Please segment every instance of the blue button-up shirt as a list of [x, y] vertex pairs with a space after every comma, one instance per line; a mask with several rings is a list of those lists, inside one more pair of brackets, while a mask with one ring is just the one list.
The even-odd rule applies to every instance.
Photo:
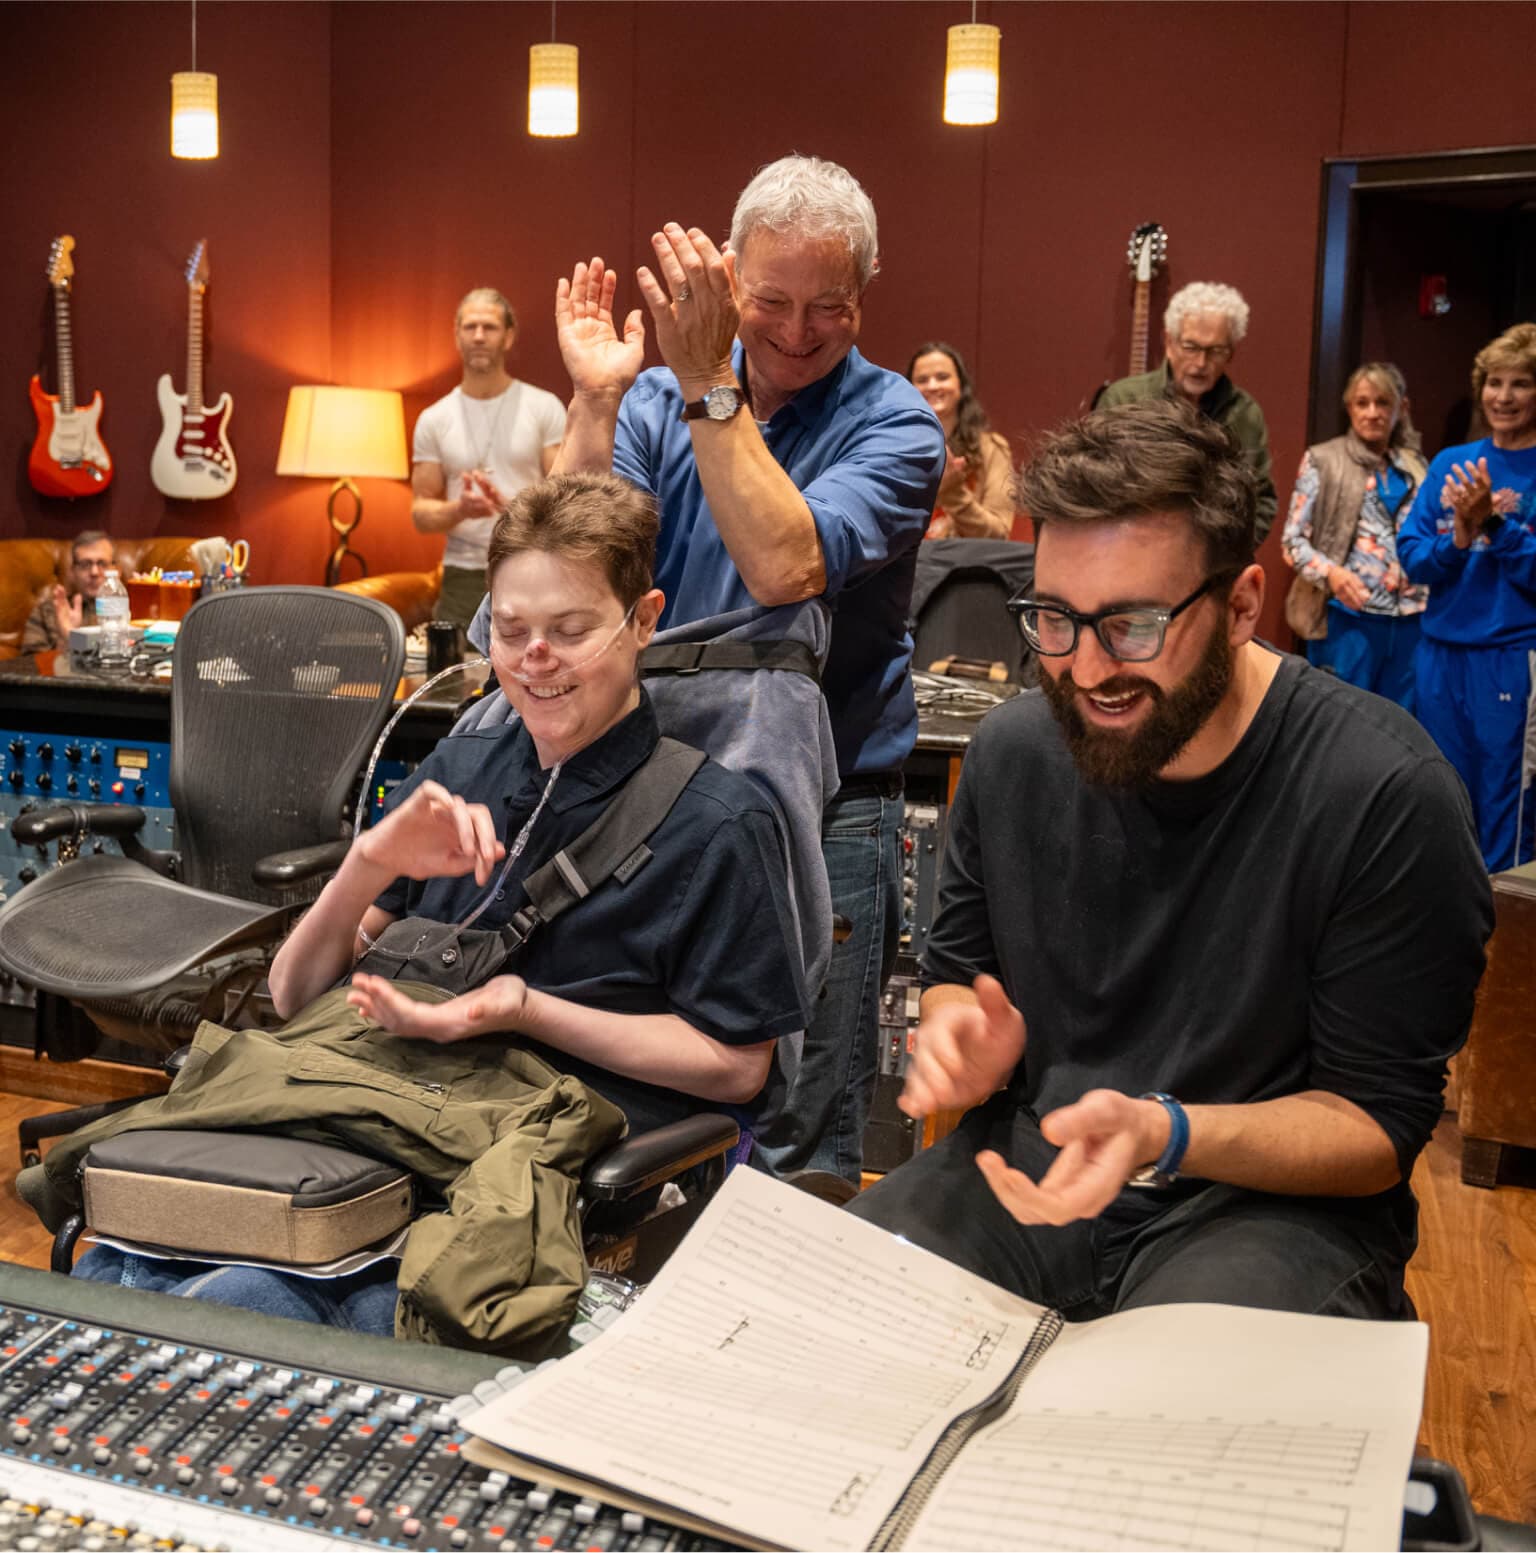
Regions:
[[[836, 368], [781, 407], [762, 429], [769, 451], [801, 492], [816, 524], [827, 580], [824, 596], [834, 609], [832, 639], [823, 681], [842, 776], [897, 770], [915, 742], [917, 721], [909, 671], [912, 642], [907, 626], [917, 548], [932, 511], [945, 460], [943, 429], [925, 402], [905, 378], [867, 362], [854, 348]], [[670, 370], [658, 367], [641, 375], [620, 406], [613, 470], [656, 498], [661, 516], [656, 582], [667, 596], [661, 625], [679, 624], [754, 603], [719, 533], [701, 485], [678, 382]], [[744, 350], [738, 341], [732, 355], [738, 379], [745, 382]]]

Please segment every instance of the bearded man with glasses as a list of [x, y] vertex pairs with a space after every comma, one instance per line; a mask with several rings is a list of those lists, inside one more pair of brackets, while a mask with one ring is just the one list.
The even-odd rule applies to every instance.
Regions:
[[1255, 544], [1262, 544], [1273, 523], [1277, 508], [1266, 422], [1259, 404], [1227, 376], [1227, 369], [1247, 331], [1251, 309], [1236, 288], [1220, 283], [1194, 282], [1172, 295], [1164, 314], [1165, 362], [1152, 372], [1122, 379], [1107, 386], [1096, 400], [1096, 408], [1107, 408], [1148, 399], [1179, 398], [1195, 406], [1204, 416], [1225, 428], [1246, 453], [1258, 483]]
[[1466, 795], [1454, 772], [1410, 715], [1254, 638], [1266, 581], [1253, 556], [1254, 475], [1226, 434], [1189, 408], [1159, 400], [1098, 412], [1054, 435], [1019, 477], [1018, 501], [1038, 531], [1034, 592], [1009, 607], [1041, 661], [1043, 684], [988, 715], [969, 749], [952, 809], [938, 915], [924, 952], [922, 1017], [901, 1106], [911, 1115], [967, 1109], [956, 1131], [861, 1195], [849, 1209], [1075, 1320], [1135, 1306], [1195, 1300], [1364, 1317], [1411, 1315], [1402, 1275], [1417, 1238], [1409, 1172], [1440, 1115], [1446, 1062], [1465, 1039], [1493, 916]]

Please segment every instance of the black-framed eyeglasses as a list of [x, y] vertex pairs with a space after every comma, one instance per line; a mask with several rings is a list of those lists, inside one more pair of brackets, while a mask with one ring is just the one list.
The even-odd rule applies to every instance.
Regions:
[[1176, 349], [1183, 355], [1208, 358], [1215, 364], [1222, 364], [1231, 359], [1234, 349], [1228, 345], [1204, 345], [1178, 338], [1175, 342]]
[[1168, 625], [1218, 584], [1232, 580], [1237, 573], [1224, 570], [1209, 577], [1193, 592], [1173, 607], [1116, 608], [1085, 615], [1064, 606], [1016, 596], [1005, 605], [1029, 645], [1042, 656], [1068, 656], [1076, 650], [1081, 627], [1091, 628], [1108, 655], [1121, 662], [1146, 662], [1162, 653]]

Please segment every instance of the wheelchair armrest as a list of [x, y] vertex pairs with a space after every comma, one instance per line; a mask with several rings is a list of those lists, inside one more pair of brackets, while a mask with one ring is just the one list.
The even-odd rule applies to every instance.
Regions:
[[334, 841], [272, 854], [259, 859], [252, 865], [252, 877], [257, 884], [269, 888], [281, 888], [296, 885], [338, 868], [351, 846], [351, 840], [344, 838]]
[[137, 806], [93, 803], [67, 803], [41, 808], [19, 816], [11, 823], [11, 836], [22, 845], [41, 845], [76, 834], [120, 838], [131, 836], [143, 828], [146, 817], [143, 809]]
[[597, 1201], [617, 1201], [664, 1182], [699, 1163], [726, 1153], [740, 1140], [740, 1128], [734, 1119], [723, 1114], [700, 1113], [617, 1143], [595, 1157], [582, 1178], [584, 1194]]

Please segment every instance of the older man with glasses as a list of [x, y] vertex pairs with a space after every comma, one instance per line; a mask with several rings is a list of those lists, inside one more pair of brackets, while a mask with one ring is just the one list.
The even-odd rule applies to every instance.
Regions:
[[1247, 331], [1251, 309], [1237, 289], [1220, 283], [1194, 282], [1182, 288], [1170, 298], [1164, 317], [1166, 359], [1162, 366], [1149, 373], [1122, 379], [1107, 386], [1096, 401], [1097, 408], [1108, 408], [1147, 399], [1170, 397], [1184, 399], [1230, 433], [1247, 455], [1258, 481], [1256, 544], [1262, 544], [1273, 523], [1277, 508], [1266, 422], [1258, 402], [1232, 382], [1226, 371]]
[[67, 647], [70, 629], [95, 623], [95, 602], [104, 582], [107, 569], [114, 565], [114, 547], [111, 538], [102, 531], [92, 530], [80, 533], [73, 541], [66, 585], [56, 582], [41, 590], [25, 623], [20, 650], [23, 656]]
[[1254, 639], [1266, 578], [1253, 559], [1254, 476], [1230, 439], [1187, 407], [1159, 400], [1098, 412], [1054, 436], [1020, 477], [1020, 501], [1038, 525], [1035, 588], [1010, 607], [1042, 665], [1042, 694], [1024, 693], [985, 718], [967, 756], [952, 810], [938, 915], [924, 951], [922, 1015], [902, 1105], [913, 1116], [968, 1108], [956, 1131], [860, 1196], [850, 1210], [1076, 1320], [1139, 1305], [1197, 1300], [1364, 1317], [1409, 1314], [1402, 1273], [1416, 1242], [1410, 1170], [1440, 1115], [1446, 1062], [1465, 1039], [1492, 914], [1465, 789], [1409, 714]]

